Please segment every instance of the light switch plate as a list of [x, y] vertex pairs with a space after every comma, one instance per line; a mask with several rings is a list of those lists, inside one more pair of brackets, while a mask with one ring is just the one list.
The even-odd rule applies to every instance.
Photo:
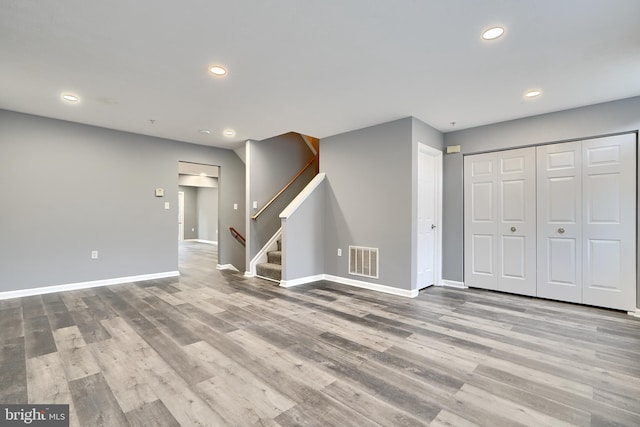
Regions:
[[169, 210], [170, 208], [170, 202], [165, 202], [164, 204], [164, 208], [165, 210]]

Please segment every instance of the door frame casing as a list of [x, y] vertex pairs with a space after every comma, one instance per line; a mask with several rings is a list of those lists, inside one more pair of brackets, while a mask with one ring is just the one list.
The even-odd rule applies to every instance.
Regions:
[[[417, 168], [420, 168], [419, 153], [422, 152], [434, 157], [436, 165], [434, 194], [436, 202], [434, 218], [434, 222], [436, 226], [434, 240], [434, 281], [433, 285], [442, 286], [442, 219], [443, 205], [442, 201], [443, 163], [443, 152], [426, 144], [418, 141], [418, 155], [416, 159]], [[417, 239], [417, 213], [418, 207], [417, 198], [421, 189], [416, 183], [417, 192], [416, 193], [415, 213], [416, 229], [415, 231], [416, 235], [414, 250], [416, 254], [415, 263], [415, 279], [412, 288], [416, 290], [421, 289], [417, 282], [418, 256], [419, 258]], [[416, 182], [418, 182], [416, 173]]]

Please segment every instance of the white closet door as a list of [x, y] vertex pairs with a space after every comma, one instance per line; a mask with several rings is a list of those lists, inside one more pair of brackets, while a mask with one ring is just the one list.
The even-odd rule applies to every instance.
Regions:
[[583, 141], [583, 248], [583, 303], [587, 304], [626, 310], [635, 310], [636, 270], [636, 172], [635, 134], [617, 136]]
[[582, 260], [581, 230], [582, 192], [582, 154], [580, 142], [570, 142], [537, 147], [537, 221], [538, 233], [537, 252], [538, 256], [537, 275], [537, 295], [541, 297], [577, 303], [582, 302]]
[[498, 267], [499, 271], [498, 284], [498, 290], [525, 295], [536, 296], [536, 206], [535, 157], [535, 147], [498, 152], [498, 174], [497, 178], [498, 188]]
[[498, 245], [497, 228], [498, 219], [497, 210], [497, 161], [498, 157], [497, 152], [464, 157], [464, 228], [465, 284], [468, 286], [489, 289], [497, 289], [497, 249]]

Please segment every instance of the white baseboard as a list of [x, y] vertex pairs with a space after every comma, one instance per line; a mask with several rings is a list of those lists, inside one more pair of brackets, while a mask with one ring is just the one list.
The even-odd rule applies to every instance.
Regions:
[[640, 318], [640, 308], [636, 308], [636, 310], [634, 311], [629, 311], [628, 314], [629, 315]]
[[108, 279], [49, 286], [10, 291], [0, 292], [0, 300], [53, 293], [73, 290], [77, 290], [105, 286], [128, 283], [172, 277], [180, 276], [179, 270], [166, 272], [148, 274]]
[[462, 289], [467, 289], [468, 287], [462, 282], [455, 281], [443, 279], [440, 286], [457, 288]]
[[239, 272], [239, 271], [234, 265], [230, 264], [226, 264], [220, 265], [222, 264], [217, 264], [216, 269], [219, 270], [233, 270]]
[[251, 278], [251, 277], [255, 277], [255, 274], [253, 274], [249, 271], [245, 271], [244, 273], [244, 277]]
[[326, 280], [335, 282], [346, 285], [367, 289], [410, 298], [416, 297], [419, 293], [417, 289], [408, 290], [395, 288], [387, 285], [383, 285], [336, 276], [330, 275], [323, 275], [323, 279]]
[[325, 280], [325, 274], [319, 274], [321, 275], [310, 276], [302, 278], [290, 280], [280, 280], [280, 286], [285, 288], [297, 286], [322, 280]]

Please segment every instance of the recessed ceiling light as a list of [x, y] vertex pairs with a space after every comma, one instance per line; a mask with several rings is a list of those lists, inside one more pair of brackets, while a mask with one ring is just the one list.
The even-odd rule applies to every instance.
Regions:
[[70, 102], [74, 103], [79, 101], [79, 97], [75, 95], [68, 93], [66, 93], [61, 95], [62, 99], [68, 102]]
[[214, 65], [209, 68], [210, 73], [216, 76], [223, 76], [227, 74], [227, 70], [223, 67], [218, 65]]
[[223, 135], [229, 137], [235, 136], [236, 132], [232, 129], [226, 129], [223, 131]]
[[504, 31], [504, 28], [500, 27], [493, 27], [486, 30], [482, 33], [482, 38], [485, 40], [493, 40], [498, 38], [503, 35]]
[[201, 129], [197, 132], [204, 134], [208, 134], [207, 135], [211, 133], [212, 132], [208, 129]]
[[530, 90], [526, 92], [524, 96], [527, 98], [534, 98], [540, 96], [542, 93], [542, 91], [537, 89], [533, 90]]

